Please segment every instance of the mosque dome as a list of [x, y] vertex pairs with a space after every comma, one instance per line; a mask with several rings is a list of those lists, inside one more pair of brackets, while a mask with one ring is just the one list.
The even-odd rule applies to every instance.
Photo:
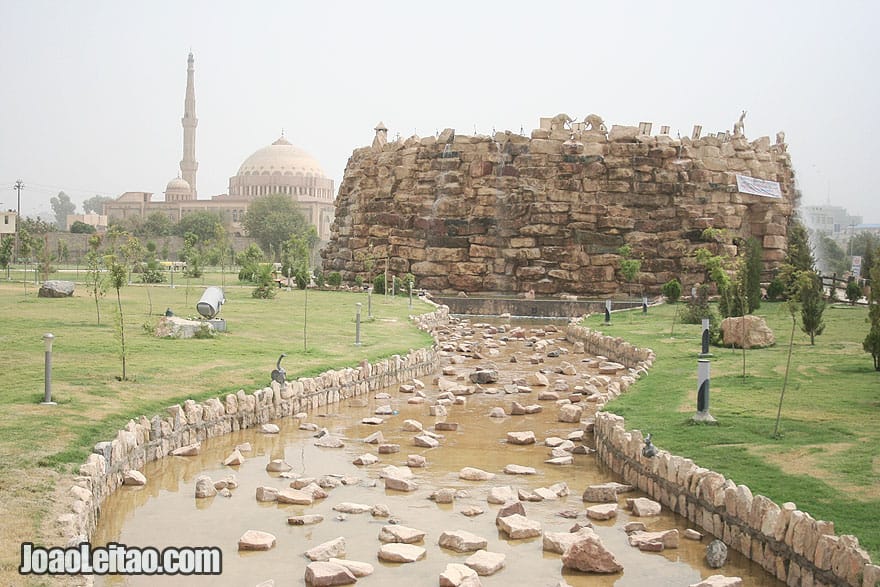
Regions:
[[325, 174], [319, 163], [307, 152], [293, 145], [282, 135], [278, 140], [267, 146], [258, 150], [248, 157], [241, 165], [238, 171], [238, 176], [257, 175], [281, 175], [324, 178]]
[[192, 190], [190, 184], [185, 180], [179, 177], [177, 177], [170, 180], [166, 186], [165, 195], [166, 201], [174, 201], [190, 199], [191, 198]]

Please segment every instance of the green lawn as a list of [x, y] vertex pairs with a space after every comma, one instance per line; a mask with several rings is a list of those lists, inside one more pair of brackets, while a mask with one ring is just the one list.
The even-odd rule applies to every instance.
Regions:
[[[121, 289], [128, 349], [126, 382], [116, 379], [122, 372], [119, 342], [114, 324], [115, 289], [100, 300], [101, 324], [97, 323], [95, 304], [81, 283], [72, 299], [38, 299], [33, 283], [0, 281], [0, 346], [3, 350], [3, 376], [0, 380], [0, 518], [17, 522], [1, 526], [0, 583], [17, 567], [20, 541], [40, 539], [50, 522], [53, 493], [63, 475], [75, 472], [97, 441], [112, 439], [131, 417], [164, 413], [164, 408], [189, 398], [203, 399], [241, 390], [250, 391], [266, 386], [280, 352], [289, 354], [282, 363], [290, 377], [315, 374], [331, 368], [354, 365], [363, 358], [373, 360], [430, 344], [430, 336], [417, 330], [408, 320], [409, 315], [431, 311], [432, 307], [415, 300], [410, 310], [407, 298], [372, 297], [373, 320], [368, 318], [366, 293], [309, 291], [306, 322], [306, 292], [279, 290], [276, 298], [269, 300], [253, 299], [250, 286], [237, 286], [235, 276], [216, 274], [190, 283], [175, 277], [175, 287], [132, 285]], [[196, 316], [195, 306], [205, 287], [224, 281], [227, 301], [219, 315], [227, 320], [228, 332], [211, 339], [172, 340], [155, 338], [148, 331], [168, 308], [181, 317]], [[44, 344], [41, 336], [48, 331], [54, 334], [52, 389], [57, 406], [40, 406], [44, 390]], [[361, 346], [354, 346], [356, 302], [363, 302]], [[55, 273], [53, 279], [71, 279], [75, 274]]]
[[880, 372], [874, 371], [871, 357], [862, 351], [861, 342], [867, 333], [866, 308], [835, 305], [825, 311], [826, 330], [811, 347], [808, 336], [796, 329], [789, 379], [782, 408], [781, 437], [776, 440], [773, 435], [791, 333], [791, 318], [782, 304], [764, 303], [756, 314], [765, 317], [777, 340], [775, 347], [746, 351], [746, 375], [743, 379], [743, 351], [712, 346], [710, 412], [719, 421], [717, 426], [694, 425], [689, 421], [696, 409], [696, 370], [700, 344], [700, 325], [672, 324], [676, 306], [653, 307], [648, 315], [634, 312], [616, 315], [612, 325], [604, 327], [602, 315], [587, 318], [586, 325], [654, 350], [658, 358], [649, 375], [604, 409], [625, 416], [627, 428], [653, 433], [654, 444], [673, 453], [691, 458], [699, 465], [712, 469], [780, 503], [791, 501], [816, 518], [834, 521], [838, 534], [855, 534], [875, 561], [880, 560], [880, 527], [876, 513], [880, 505], [880, 433], [876, 422], [880, 407]]

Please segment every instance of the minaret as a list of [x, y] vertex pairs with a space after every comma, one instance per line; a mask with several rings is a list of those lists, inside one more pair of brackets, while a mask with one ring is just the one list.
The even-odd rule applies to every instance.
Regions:
[[187, 80], [185, 100], [184, 115], [181, 120], [184, 132], [183, 151], [183, 158], [180, 163], [181, 177], [188, 182], [191, 188], [191, 198], [195, 200], [197, 196], [196, 179], [196, 172], [198, 168], [198, 163], [195, 158], [195, 133], [198, 120], [195, 115], [194, 68], [194, 55], [190, 52], [188, 57]]

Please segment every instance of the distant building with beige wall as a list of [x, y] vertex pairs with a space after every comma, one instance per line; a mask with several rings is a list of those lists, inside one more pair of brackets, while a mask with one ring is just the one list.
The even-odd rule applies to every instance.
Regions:
[[250, 202], [257, 197], [274, 194], [288, 195], [300, 208], [305, 217], [315, 228], [320, 240], [328, 240], [335, 211], [334, 199], [335, 195], [334, 181], [327, 177], [319, 163], [305, 151], [291, 144], [284, 135], [271, 144], [256, 151], [244, 160], [236, 175], [230, 177], [228, 193], [214, 196], [209, 199], [197, 199], [195, 186], [198, 163], [195, 159], [195, 130], [198, 122], [195, 116], [194, 61], [191, 52], [188, 61], [184, 115], [181, 121], [184, 130], [183, 157], [180, 163], [180, 174], [167, 183], [163, 200], [154, 200], [152, 192], [133, 191], [124, 193], [113, 202], [105, 204], [104, 213], [110, 222], [136, 217], [145, 218], [155, 212], [166, 213], [171, 221], [177, 222], [188, 213], [199, 211], [218, 213], [231, 236], [242, 236], [244, 232], [242, 222]]

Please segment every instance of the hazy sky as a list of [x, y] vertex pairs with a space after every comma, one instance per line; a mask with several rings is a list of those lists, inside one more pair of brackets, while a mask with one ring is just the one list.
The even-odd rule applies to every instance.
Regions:
[[506, 130], [530, 132], [542, 117], [564, 112], [578, 119], [597, 112], [609, 126], [649, 121], [688, 136], [694, 124], [703, 124], [704, 133], [730, 129], [742, 110], [748, 110], [744, 130], [749, 140], [784, 130], [805, 204], [832, 202], [864, 216], [866, 222], [880, 223], [880, 207], [871, 174], [877, 162], [880, 35], [876, 33], [880, 3], [864, 1], [711, 2], [464, 1], [420, 2], [174, 1], [0, 0], [0, 208], [16, 208], [15, 180], [23, 179], [22, 213], [50, 212], [49, 199], [63, 189], [77, 203], [96, 194], [115, 197], [128, 190], [162, 193], [168, 180], [179, 174], [187, 53], [195, 54], [198, 181], [200, 199], [223, 193], [244, 159], [285, 132], [291, 142], [312, 154], [339, 186], [351, 150], [371, 143], [376, 122], [385, 121], [390, 137], [426, 136], [448, 127], [467, 134]]

